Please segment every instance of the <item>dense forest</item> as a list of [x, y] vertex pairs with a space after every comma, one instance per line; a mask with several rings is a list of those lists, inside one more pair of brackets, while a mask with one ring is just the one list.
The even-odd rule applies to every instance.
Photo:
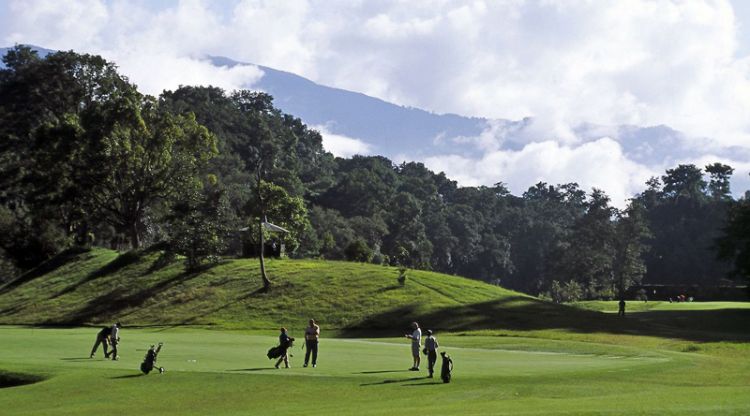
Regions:
[[30, 49], [19, 45], [2, 58], [7, 68], [0, 71], [0, 278], [7, 281], [63, 251], [94, 244], [125, 250], [161, 247], [169, 260], [182, 256], [188, 269], [202, 268], [230, 255], [258, 255], [263, 220], [284, 227], [288, 233], [263, 232], [263, 240], [285, 249], [283, 256], [348, 260], [434, 270], [479, 279], [535, 295], [542, 294], [561, 301], [589, 298], [616, 298], [634, 284], [720, 285], [723, 279], [750, 275], [750, 198], [733, 199], [728, 183], [734, 169], [718, 162], [704, 167], [682, 164], [647, 182], [645, 191], [633, 197], [625, 209], [615, 209], [603, 190], [583, 190], [576, 184], [535, 184], [520, 196], [512, 195], [501, 182], [493, 186], [461, 187], [441, 173], [434, 173], [418, 162], [396, 165], [382, 156], [337, 158], [323, 149], [321, 135], [293, 116], [275, 109], [271, 95], [249, 91], [226, 92], [216, 87], [183, 87], [154, 97], [143, 94], [102, 57], [60, 51], [41, 58]]

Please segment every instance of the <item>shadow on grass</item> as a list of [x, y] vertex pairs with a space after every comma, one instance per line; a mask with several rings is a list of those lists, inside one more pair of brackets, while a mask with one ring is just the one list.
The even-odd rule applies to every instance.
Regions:
[[360, 384], [360, 386], [366, 386], [381, 385], [397, 383], [405, 383], [411, 381], [423, 380], [426, 378], [424, 377], [411, 377], [413, 378], [399, 379], [389, 379], [378, 382]]
[[63, 251], [46, 261], [37, 267], [21, 275], [15, 279], [7, 283], [0, 288], [0, 295], [7, 293], [15, 288], [54, 271], [71, 261], [77, 258], [79, 255], [90, 251], [88, 248], [74, 247]]
[[145, 374], [139, 373], [137, 374], [133, 374], [118, 376], [111, 377], [110, 379], [125, 379], [136, 378], [140, 377], [145, 376]]
[[[239, 303], [260, 295], [267, 294], [269, 290], [262, 287], [259, 287], [253, 291], [230, 302], [227, 302], [214, 308], [203, 310], [201, 313], [190, 316], [184, 319], [180, 324], [171, 326], [174, 327], [193, 324], [200, 319], [228, 308]], [[270, 290], [274, 290], [273, 285]]]
[[416, 383], [412, 383], [402, 385], [405, 387], [411, 387], [432, 386], [436, 386], [444, 384], [446, 384], [439, 381], [426, 381], [428, 382]]
[[6, 388], [27, 385], [32, 384], [43, 381], [47, 378], [37, 375], [21, 373], [7, 372], [0, 370], [0, 388]]
[[130, 251], [121, 254], [111, 261], [97, 270], [90, 273], [84, 278], [65, 288], [59, 292], [53, 295], [50, 299], [54, 299], [74, 291], [79, 287], [98, 278], [104, 277], [108, 275], [113, 274], [123, 269], [128, 266], [136, 263], [140, 261], [141, 257], [140, 253], [136, 251]]
[[239, 369], [232, 369], [226, 370], [224, 371], [235, 372], [252, 372], [268, 370], [274, 370], [276, 369], [272, 366], [270, 367], [257, 368]]
[[408, 372], [410, 371], [408, 370], [381, 370], [379, 371], [367, 371], [352, 373], [353, 374], [372, 374], [389, 373]]
[[85, 357], [70, 357], [66, 358], [60, 358], [60, 360], [65, 361], [87, 361], [94, 360], [93, 358]]
[[654, 311], [634, 313], [625, 317], [580, 309], [571, 306], [554, 304], [520, 296], [513, 296], [493, 301], [463, 305], [431, 311], [427, 313], [419, 312], [414, 305], [400, 307], [375, 315], [342, 330], [343, 337], [389, 337], [402, 336], [410, 322], [417, 321], [424, 329], [459, 331], [482, 330], [514, 330], [523, 331], [559, 329], [580, 333], [604, 333], [652, 336], [683, 339], [697, 342], [720, 341], [750, 341], [750, 333], [747, 322], [750, 322], [750, 309], [697, 310], [683, 311]]
[[120, 289], [115, 289], [91, 300], [79, 309], [72, 312], [66, 316], [56, 318], [45, 323], [45, 325], [52, 324], [61, 325], [77, 325], [94, 320], [109, 319], [113, 319], [113, 317], [121, 317], [124, 310], [137, 308], [147, 300], [174, 286], [185, 282], [194, 278], [204, 271], [210, 269], [210, 267], [205, 267], [199, 270], [191, 272], [184, 272], [168, 279], [163, 280], [141, 290], [133, 293], [122, 293]]

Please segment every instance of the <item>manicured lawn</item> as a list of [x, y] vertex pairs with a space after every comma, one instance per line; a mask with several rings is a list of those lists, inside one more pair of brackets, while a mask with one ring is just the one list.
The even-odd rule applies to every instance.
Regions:
[[[30, 414], [176, 414], [284, 414], [429, 414], [433, 415], [514, 414], [750, 414], [750, 348], [747, 343], [729, 342], [702, 343], [694, 349], [691, 342], [640, 336], [601, 334], [579, 334], [550, 330], [532, 333], [500, 331], [439, 334], [441, 344], [455, 359], [454, 381], [449, 385], [423, 378], [427, 374], [405, 371], [411, 365], [408, 340], [393, 338], [371, 339], [322, 339], [318, 369], [300, 367], [304, 351], [296, 345], [291, 369], [273, 369], [264, 352], [277, 341], [274, 333], [177, 328], [124, 329], [120, 362], [87, 357], [97, 328], [46, 329], [25, 327], [0, 327], [0, 369], [11, 372], [42, 375], [48, 379], [36, 384], [0, 389], [0, 407], [3, 415]], [[168, 369], [165, 374], [140, 375], [138, 367], [148, 345], [159, 341], [166, 343], [158, 363]], [[291, 335], [300, 336], [298, 328]]]

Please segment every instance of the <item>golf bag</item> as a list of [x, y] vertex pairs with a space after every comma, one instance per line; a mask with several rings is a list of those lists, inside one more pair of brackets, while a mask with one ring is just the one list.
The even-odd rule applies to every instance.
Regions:
[[280, 346], [274, 346], [268, 350], [267, 355], [268, 359], [274, 359], [278, 358], [282, 356], [285, 349], [286, 348], [284, 348]]
[[445, 352], [441, 352], [442, 360], [441, 374], [441, 378], [444, 383], [450, 383], [452, 375], [453, 363], [451, 357]]
[[275, 359], [279, 358], [284, 355], [287, 349], [293, 346], [294, 338], [289, 338], [289, 342], [284, 345], [280, 345], [272, 347], [268, 350], [267, 355], [268, 359]]
[[[156, 348], [153, 344], [148, 350], [140, 367], [141, 371], [145, 374], [149, 374], [153, 370], [157, 360], [158, 355], [163, 345], [164, 344], [160, 342]], [[165, 371], [163, 367], [159, 367], [158, 369], [161, 374]]]

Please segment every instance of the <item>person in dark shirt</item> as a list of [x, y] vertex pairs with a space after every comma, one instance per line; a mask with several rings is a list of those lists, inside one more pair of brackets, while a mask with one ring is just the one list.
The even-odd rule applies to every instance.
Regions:
[[318, 352], [318, 344], [320, 332], [320, 327], [316, 323], [314, 319], [309, 319], [309, 325], [305, 331], [305, 346], [306, 350], [303, 367], [307, 367], [309, 362], [310, 357], [312, 354], [312, 367], [316, 367], [317, 358]]
[[97, 334], [95, 343], [92, 349], [90, 354], [90, 358], [94, 358], [96, 352], [100, 344], [103, 346], [103, 350], [105, 358], [109, 357], [108, 348], [110, 342], [110, 338], [112, 327], [108, 326], [101, 329]]
[[287, 329], [283, 327], [280, 329], [281, 333], [279, 337], [279, 345], [281, 349], [281, 355], [274, 367], [278, 369], [283, 360], [286, 369], [290, 367], [288, 357], [288, 350], [292, 345], [294, 338], [290, 337], [287, 333]]
[[624, 317], [625, 315], [625, 309], [626, 303], [624, 299], [625, 298], [621, 298], [618, 304], [619, 306], [618, 312], [618, 316]]

